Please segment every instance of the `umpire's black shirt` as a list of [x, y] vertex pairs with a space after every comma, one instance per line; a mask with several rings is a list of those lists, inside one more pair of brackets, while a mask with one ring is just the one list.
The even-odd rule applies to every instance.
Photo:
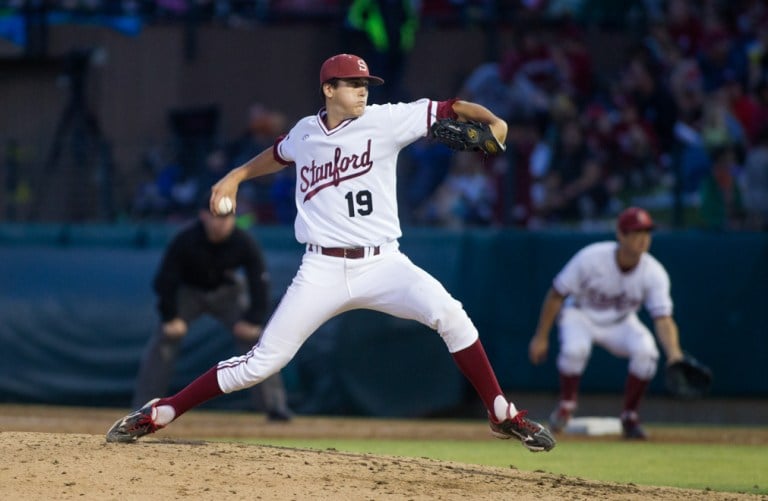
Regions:
[[214, 244], [208, 239], [202, 222], [198, 220], [175, 236], [167, 248], [153, 282], [154, 289], [158, 295], [158, 309], [164, 323], [177, 317], [177, 290], [183, 285], [208, 291], [213, 290], [221, 286], [234, 283], [234, 274], [240, 267], [244, 271], [250, 295], [250, 304], [242, 319], [258, 325], [263, 325], [267, 313], [268, 293], [268, 278], [261, 249], [253, 238], [243, 230], [235, 228], [229, 237], [223, 241]]

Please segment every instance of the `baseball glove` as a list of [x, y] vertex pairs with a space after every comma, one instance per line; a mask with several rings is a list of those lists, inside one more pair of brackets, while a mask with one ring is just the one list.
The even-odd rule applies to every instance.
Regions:
[[453, 150], [462, 151], [482, 151], [488, 154], [496, 154], [505, 150], [505, 146], [499, 142], [493, 134], [488, 124], [470, 121], [464, 122], [454, 119], [442, 119], [435, 122], [430, 129], [430, 136], [434, 139], [446, 145]]
[[665, 380], [667, 389], [674, 397], [686, 399], [690, 399], [702, 397], [709, 391], [713, 377], [711, 370], [706, 366], [689, 354], [684, 354], [684, 358], [666, 367]]

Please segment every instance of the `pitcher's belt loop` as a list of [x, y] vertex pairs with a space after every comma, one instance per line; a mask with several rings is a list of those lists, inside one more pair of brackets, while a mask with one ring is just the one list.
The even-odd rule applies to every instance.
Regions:
[[307, 244], [307, 251], [319, 253], [327, 256], [348, 258], [351, 259], [357, 259], [366, 257], [366, 250], [370, 251], [369, 256], [375, 256], [380, 254], [381, 250], [379, 246], [371, 247], [354, 247], [350, 248], [334, 247], [323, 247], [313, 244]]

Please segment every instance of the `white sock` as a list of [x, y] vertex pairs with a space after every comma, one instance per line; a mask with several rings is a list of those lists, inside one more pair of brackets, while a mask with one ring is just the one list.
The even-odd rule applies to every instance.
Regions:
[[153, 414], [152, 419], [154, 423], [161, 426], [165, 426], [171, 422], [172, 422], [175, 417], [175, 411], [173, 407], [169, 405], [162, 405], [156, 406], [153, 410]]
[[494, 401], [494, 414], [497, 421], [503, 421], [509, 418], [513, 418], [518, 412], [514, 404], [506, 400], [503, 395], [498, 395]]

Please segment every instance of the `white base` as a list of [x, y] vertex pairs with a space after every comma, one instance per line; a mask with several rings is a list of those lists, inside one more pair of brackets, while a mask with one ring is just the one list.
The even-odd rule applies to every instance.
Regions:
[[622, 433], [621, 419], [613, 417], [572, 417], [569, 421], [563, 432], [569, 434], [588, 435], [592, 436], [601, 435], [617, 435]]

